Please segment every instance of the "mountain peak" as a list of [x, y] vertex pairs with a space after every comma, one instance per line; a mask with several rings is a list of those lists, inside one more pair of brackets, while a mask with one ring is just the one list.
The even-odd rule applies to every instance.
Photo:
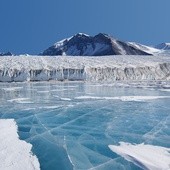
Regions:
[[163, 43], [156, 45], [155, 48], [163, 50], [170, 50], [170, 43]]
[[170, 43], [165, 43], [165, 44], [170, 46]]
[[88, 35], [83, 33], [79, 33], [77, 34], [76, 34], [68, 39], [68, 40], [73, 41], [77, 41], [90, 39], [92, 37]]
[[43, 52], [43, 55], [52, 55], [50, 56], [59, 55], [78, 56], [95, 56], [114, 55], [151, 55], [137, 47], [132, 46], [125, 42], [115, 39], [111, 36], [107, 34], [103, 33], [100, 33], [94, 36], [90, 36], [86, 34], [82, 33], [78, 33], [71, 37], [63, 40], [56, 43], [52, 46], [47, 49]]
[[10, 52], [5, 52], [7, 53], [0, 53], [0, 56], [10, 56], [14, 55]]
[[108, 34], [104, 33], [99, 33], [95, 36], [98, 37], [103, 37], [112, 38], [112, 36]]
[[73, 36], [75, 37], [91, 37], [87, 34], [83, 33], [78, 33]]

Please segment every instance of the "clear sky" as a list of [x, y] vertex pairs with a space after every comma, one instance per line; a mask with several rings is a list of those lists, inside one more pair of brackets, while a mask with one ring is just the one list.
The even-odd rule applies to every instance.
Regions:
[[163, 42], [170, 42], [170, 0], [0, 0], [0, 52], [10, 51], [15, 54], [26, 53], [33, 54], [37, 54], [39, 53], [56, 42], [64, 38], [69, 37], [79, 32], [86, 33], [90, 35], [94, 35], [100, 32], [110, 34], [121, 40], [129, 41], [133, 41], [146, 44], [157, 44]]

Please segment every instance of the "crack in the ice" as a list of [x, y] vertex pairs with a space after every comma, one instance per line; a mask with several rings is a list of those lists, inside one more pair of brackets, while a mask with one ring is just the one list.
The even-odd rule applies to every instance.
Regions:
[[80, 119], [90, 114], [100, 110], [109, 106], [105, 106], [103, 107], [102, 107], [98, 109], [96, 109], [92, 111], [88, 112], [73, 119], [65, 123], [54, 128], [48, 130], [40, 134], [38, 134], [32, 137], [25, 139], [28, 141], [32, 140], [31, 139], [44, 134], [48, 133], [50, 131], [51, 132], [55, 130], [59, 129], [71, 123], [75, 122], [75, 121]]
[[168, 123], [168, 118], [169, 120], [170, 116], [169, 114], [166, 118], [164, 118], [160, 121], [148, 132], [143, 135], [143, 137], [145, 140], [145, 142], [150, 142], [155, 138], [157, 134], [159, 134], [162, 130], [163, 129], [168, 126], [165, 125]]

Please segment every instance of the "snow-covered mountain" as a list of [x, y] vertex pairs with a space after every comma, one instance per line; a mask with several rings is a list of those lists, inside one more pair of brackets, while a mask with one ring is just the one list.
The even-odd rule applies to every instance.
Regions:
[[163, 43], [156, 45], [155, 48], [163, 50], [170, 50], [170, 43]]
[[134, 42], [128, 42], [130, 45], [143, 51], [145, 51], [145, 52], [153, 55], [161, 53], [161, 50], [150, 46], [148, 46]]
[[0, 56], [10, 56], [14, 55], [10, 52], [6, 52], [8, 53], [0, 53]]
[[137, 45], [130, 43], [121, 41], [113, 38], [113, 37], [106, 34], [100, 33], [98, 35], [94, 36], [90, 36], [86, 34], [80, 33], [68, 38], [63, 40], [56, 43], [52, 46], [45, 50], [42, 54], [42, 55], [53, 56], [59, 55], [78, 56], [95, 56], [114, 55], [152, 55], [152, 51], [141, 46], [139, 44]]
[[[116, 39], [109, 35], [108, 34], [100, 33], [94, 36], [91, 36], [83, 33], [79, 33], [69, 38], [65, 39], [64, 39], [56, 43], [38, 55], [49, 56], [98, 56], [119, 55], [144, 55], [165, 56], [170, 56], [170, 43], [162, 43], [158, 45], [154, 46], [149, 46], [134, 42], [127, 42]], [[15, 56], [11, 52], [3, 53], [0, 52], [0, 56]], [[26, 55], [30, 55], [28, 54], [23, 54]]]
[[128, 43], [137, 48], [142, 49], [140, 50], [147, 52], [145, 53], [149, 53], [155, 56], [170, 56], [170, 43], [164, 43], [157, 45], [153, 47], [154, 46], [148, 46], [134, 42], [128, 42]]

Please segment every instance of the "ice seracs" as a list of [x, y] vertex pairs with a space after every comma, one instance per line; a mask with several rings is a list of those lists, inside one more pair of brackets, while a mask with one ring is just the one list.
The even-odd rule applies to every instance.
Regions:
[[0, 57], [0, 82], [11, 82], [34, 81], [44, 81], [55, 80], [60, 81], [67, 80], [74, 81], [72, 80], [82, 81], [99, 82], [103, 81], [108, 82], [120, 81], [129, 80], [136, 80], [140, 81], [145, 80], [149, 81], [152, 80], [170, 80], [170, 57], [160, 56], [132, 56], [114, 55], [116, 56], [94, 57], [86, 57], [78, 56], [80, 57], [60, 56], [56, 57], [40, 56], [11, 56]]

